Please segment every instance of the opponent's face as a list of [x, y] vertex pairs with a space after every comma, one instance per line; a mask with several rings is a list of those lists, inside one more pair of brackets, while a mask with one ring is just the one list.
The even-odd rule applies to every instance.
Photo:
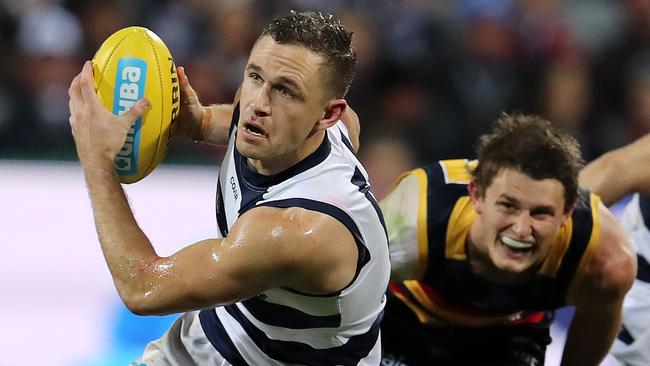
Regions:
[[326, 114], [328, 103], [321, 76], [321, 66], [324, 61], [321, 56], [301, 46], [278, 44], [268, 35], [258, 40], [251, 52], [248, 62], [245, 68], [240, 99], [240, 113], [236, 144], [240, 153], [248, 158], [262, 161], [262, 165], [286, 168], [303, 158], [306, 140], [314, 130], [322, 129], [320, 122]]
[[474, 184], [470, 185], [470, 193], [475, 209], [479, 214], [481, 246], [485, 249], [494, 267], [500, 270], [516, 273], [520, 273], [542, 262], [554, 243], [559, 227], [570, 217], [571, 211], [565, 209], [564, 187], [559, 180], [551, 179], [535, 180], [517, 170], [504, 168], [493, 180], [482, 196]]

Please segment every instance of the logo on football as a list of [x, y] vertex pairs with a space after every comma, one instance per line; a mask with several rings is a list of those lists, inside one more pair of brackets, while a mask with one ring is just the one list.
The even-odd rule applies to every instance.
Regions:
[[126, 183], [136, 182], [147, 176], [164, 158], [173, 130], [175, 119], [178, 112], [180, 95], [176, 68], [170, 52], [164, 43], [156, 34], [145, 28], [135, 26], [122, 29], [109, 36], [100, 47], [92, 60], [95, 86], [100, 100], [109, 111], [116, 115], [120, 115], [130, 109], [138, 99], [145, 97], [150, 101], [150, 107], [143, 116], [134, 122], [128, 134], [124, 145], [116, 157], [115, 168], [121, 182]]

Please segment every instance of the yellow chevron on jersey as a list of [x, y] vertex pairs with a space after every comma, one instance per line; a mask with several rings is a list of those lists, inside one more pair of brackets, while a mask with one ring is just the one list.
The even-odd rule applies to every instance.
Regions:
[[569, 218], [566, 223], [559, 228], [556, 237], [555, 242], [551, 245], [549, 254], [544, 261], [539, 272], [550, 276], [555, 276], [569, 247], [571, 237], [573, 228], [573, 222], [571, 218]]
[[449, 220], [450, 224], [447, 226], [445, 254], [447, 259], [466, 260], [466, 253], [465, 246], [470, 229], [477, 218], [477, 214], [472, 204], [469, 196], [463, 196], [456, 201]]
[[452, 159], [450, 160], [443, 160], [439, 162], [443, 172], [445, 179], [445, 183], [450, 183], [467, 184], [471, 181], [472, 177], [471, 173], [478, 165], [478, 160], [458, 159]]
[[581, 278], [586, 272], [586, 266], [598, 246], [601, 230], [599, 212], [599, 208], [601, 204], [601, 200], [600, 197], [592, 193], [590, 196], [590, 204], [593, 209], [592, 210], [593, 228], [592, 233], [584, 253], [578, 265], [577, 274], [580, 278], [577, 279], [581, 282]]
[[416, 271], [418, 278], [422, 277], [427, 268], [428, 248], [428, 237], [426, 220], [427, 214], [427, 188], [428, 184], [426, 172], [422, 168], [413, 170], [413, 174], [417, 177], [419, 184], [419, 190], [418, 195], [419, 195], [418, 218], [417, 231], [419, 258], [418, 267]]

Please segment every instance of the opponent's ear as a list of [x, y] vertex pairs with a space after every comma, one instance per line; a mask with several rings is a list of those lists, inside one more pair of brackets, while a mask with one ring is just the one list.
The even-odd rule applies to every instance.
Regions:
[[482, 211], [482, 202], [483, 204], [481, 191], [477, 184], [473, 179], [469, 184], [468, 187], [468, 191], [472, 204], [475, 208], [476, 212], [480, 214]]
[[326, 129], [332, 126], [338, 122], [347, 107], [347, 102], [343, 99], [335, 99], [330, 101], [325, 108], [324, 113], [322, 117], [317, 124], [317, 128], [322, 129]]
[[562, 225], [565, 225], [571, 216], [572, 216], [575, 206], [571, 206], [569, 207], [565, 207], [564, 211], [562, 215]]

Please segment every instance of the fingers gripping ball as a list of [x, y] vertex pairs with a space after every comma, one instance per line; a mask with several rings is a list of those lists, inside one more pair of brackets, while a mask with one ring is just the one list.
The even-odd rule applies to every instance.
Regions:
[[120, 115], [131, 109], [137, 100], [145, 97], [150, 101], [150, 106], [141, 118], [136, 120], [129, 131], [124, 145], [116, 157], [115, 168], [121, 182], [126, 183], [137, 182], [149, 174], [163, 159], [172, 135], [175, 121], [179, 106], [179, 87], [176, 68], [169, 50], [157, 35], [146, 28], [133, 26], [119, 30], [106, 39], [96, 53], [92, 61], [95, 87], [100, 100], [109, 111], [116, 115]]

